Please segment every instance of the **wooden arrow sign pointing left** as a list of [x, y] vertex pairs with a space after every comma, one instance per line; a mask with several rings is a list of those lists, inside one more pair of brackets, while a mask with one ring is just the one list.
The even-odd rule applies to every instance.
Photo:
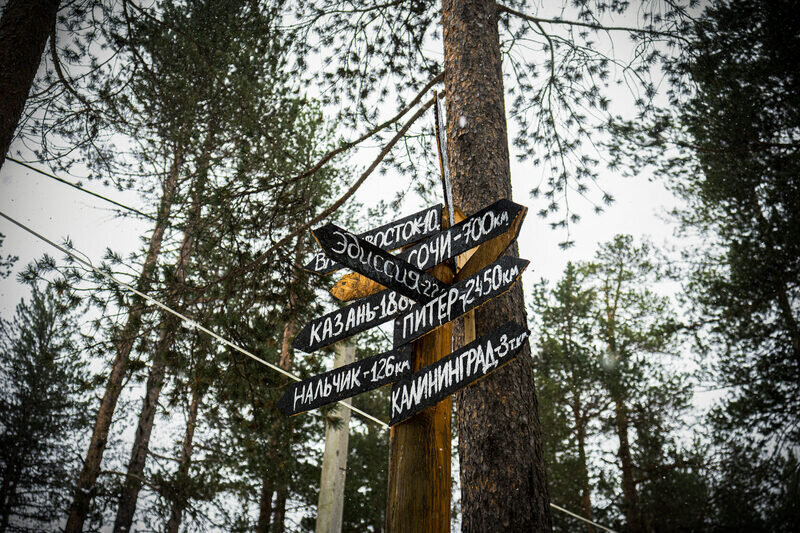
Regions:
[[434, 363], [419, 370], [409, 377], [397, 381], [392, 388], [390, 425], [394, 425], [435, 404], [462, 388], [478, 380], [512, 360], [520, 350], [530, 333], [527, 329], [513, 322], [508, 322], [499, 328], [453, 352]]
[[419, 303], [428, 302], [443, 292], [448, 287], [432, 275], [389, 253], [361, 238], [333, 224], [328, 224], [313, 231], [314, 236], [327, 255], [344, 265], [381, 284]]
[[285, 415], [294, 415], [368, 391], [396, 381], [412, 373], [412, 348], [410, 344], [397, 349], [370, 357], [332, 370], [291, 385], [276, 404]]

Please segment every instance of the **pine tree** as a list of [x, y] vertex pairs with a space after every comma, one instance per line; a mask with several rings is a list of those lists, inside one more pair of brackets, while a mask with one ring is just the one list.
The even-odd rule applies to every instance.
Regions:
[[78, 334], [75, 317], [68, 299], [58, 296], [54, 289], [41, 290], [34, 286], [30, 299], [19, 303], [13, 320], [0, 320], [0, 379], [3, 391], [0, 401], [0, 448], [4, 451], [0, 456], [0, 531], [42, 531], [57, 527], [65, 511], [70, 484], [76, 464], [74, 458], [77, 436], [87, 428], [89, 420], [86, 414], [87, 400], [86, 395], [88, 372], [77, 343]]
[[[559, 505], [582, 510], [581, 515], [591, 520], [595, 514], [592, 502], [592, 491], [596, 474], [590, 474], [591, 436], [599, 432], [600, 418], [610, 404], [602, 386], [602, 370], [596, 339], [596, 292], [588, 286], [585, 272], [569, 262], [562, 278], [551, 291], [543, 281], [535, 288], [532, 305], [538, 332], [537, 358], [541, 361], [537, 368], [537, 387], [539, 391], [542, 420], [544, 448], [548, 465], [550, 494]], [[556, 529], [567, 531], [584, 525], [568, 518], [553, 518]], [[594, 526], [587, 525], [587, 532], [594, 533]]]

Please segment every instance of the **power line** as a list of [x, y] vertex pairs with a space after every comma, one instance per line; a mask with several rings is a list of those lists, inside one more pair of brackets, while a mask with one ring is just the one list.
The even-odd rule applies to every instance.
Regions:
[[[99, 275], [115, 284], [128, 290], [167, 312], [182, 320], [185, 325], [193, 327], [209, 335], [220, 342], [277, 372], [298, 382], [302, 379], [294, 374], [259, 357], [247, 350], [224, 338], [186, 316], [136, 289], [128, 284], [99, 269], [86, 259], [59, 245], [20, 222], [0, 211], [0, 216], [27, 232], [43, 241], [87, 267]], [[375, 422], [387, 430], [390, 426], [381, 420], [340, 400], [339, 404], [364, 417]]]
[[587, 523], [595, 526], [611, 533], [617, 533], [616, 531], [583, 517], [564, 508], [550, 502], [551, 507], [564, 513], [574, 517]]
[[156, 218], [150, 215], [131, 207], [84, 188], [67, 180], [58, 177], [52, 174], [32, 166], [24, 162], [9, 156], [5, 158], [42, 175], [67, 185], [88, 194], [103, 200], [124, 209], [135, 213], [151, 220], [156, 220]]

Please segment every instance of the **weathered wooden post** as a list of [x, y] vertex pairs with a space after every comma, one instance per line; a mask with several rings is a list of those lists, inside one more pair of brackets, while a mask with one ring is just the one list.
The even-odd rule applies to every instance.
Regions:
[[[389, 482], [387, 500], [386, 532], [426, 532], [437, 533], [450, 531], [451, 476], [451, 415], [452, 399], [448, 398], [401, 423], [390, 428]], [[440, 359], [452, 351], [452, 325], [448, 324], [412, 343], [414, 357], [413, 370], [416, 372]], [[439, 265], [432, 270], [435, 277], [449, 284], [454, 274], [448, 265]]]
[[[349, 437], [350, 410], [346, 408], [340, 409], [336, 412], [341, 423], [337, 429], [330, 421], [326, 420], [326, 443], [323, 457], [317, 518], [315, 532], [320, 533], [341, 533], [344, 502], [344, 488], [345, 484]], [[354, 362], [355, 358], [355, 345], [351, 340], [337, 342], [335, 347], [336, 353], [334, 364], [335, 369]], [[350, 400], [343, 400], [349, 404]]]

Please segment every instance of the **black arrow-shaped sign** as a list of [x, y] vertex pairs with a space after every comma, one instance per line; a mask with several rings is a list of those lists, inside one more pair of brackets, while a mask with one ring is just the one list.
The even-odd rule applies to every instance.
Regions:
[[519, 277], [530, 262], [528, 260], [505, 256], [466, 279], [452, 285], [438, 297], [422, 305], [416, 305], [395, 320], [394, 327], [394, 345], [399, 346], [405, 344], [460, 316], [508, 290]]
[[427, 270], [451, 258], [458, 256], [474, 247], [502, 234], [510, 229], [517, 216], [526, 212], [526, 208], [507, 199], [501, 199], [453, 226], [397, 254], [399, 258], [422, 270]]
[[294, 415], [371, 390], [396, 381], [412, 373], [412, 347], [408, 345], [397, 349], [370, 357], [332, 370], [291, 385], [276, 404], [285, 415]]
[[[507, 199], [501, 199], [457, 224], [410, 247], [396, 254], [397, 257], [422, 270], [427, 270], [447, 260], [462, 254], [473, 248], [500, 236], [509, 231], [513, 231], [513, 235], [504, 241], [504, 246], [495, 248], [491, 262], [504, 251], [506, 246], [515, 240], [528, 209]], [[354, 298], [348, 295], [347, 300]], [[349, 294], [348, 290], [341, 294]], [[355, 297], [368, 295], [362, 294]], [[371, 288], [367, 290], [378, 290]], [[336, 294], [338, 290], [331, 293]]]
[[390, 425], [394, 425], [435, 404], [462, 388], [478, 380], [512, 360], [519, 352], [530, 334], [527, 329], [513, 322], [508, 322], [499, 328], [453, 352], [434, 363], [419, 370], [409, 377], [398, 381], [392, 386]]
[[419, 303], [425, 303], [440, 294], [447, 286], [432, 275], [383, 250], [361, 238], [333, 224], [328, 224], [313, 231], [314, 237], [328, 256], [359, 273]]
[[360, 300], [317, 318], [313, 319], [298, 333], [293, 342], [293, 347], [298, 350], [309, 353], [356, 334], [381, 324], [398, 316], [412, 307], [413, 301], [391, 290], [385, 290]]
[[[439, 204], [358, 235], [362, 238], [384, 250], [393, 250], [413, 243], [441, 231], [442, 223], [442, 205]], [[338, 264], [323, 253], [317, 253], [303, 268], [308, 271], [320, 275], [326, 275], [339, 269], [343, 266]]]

